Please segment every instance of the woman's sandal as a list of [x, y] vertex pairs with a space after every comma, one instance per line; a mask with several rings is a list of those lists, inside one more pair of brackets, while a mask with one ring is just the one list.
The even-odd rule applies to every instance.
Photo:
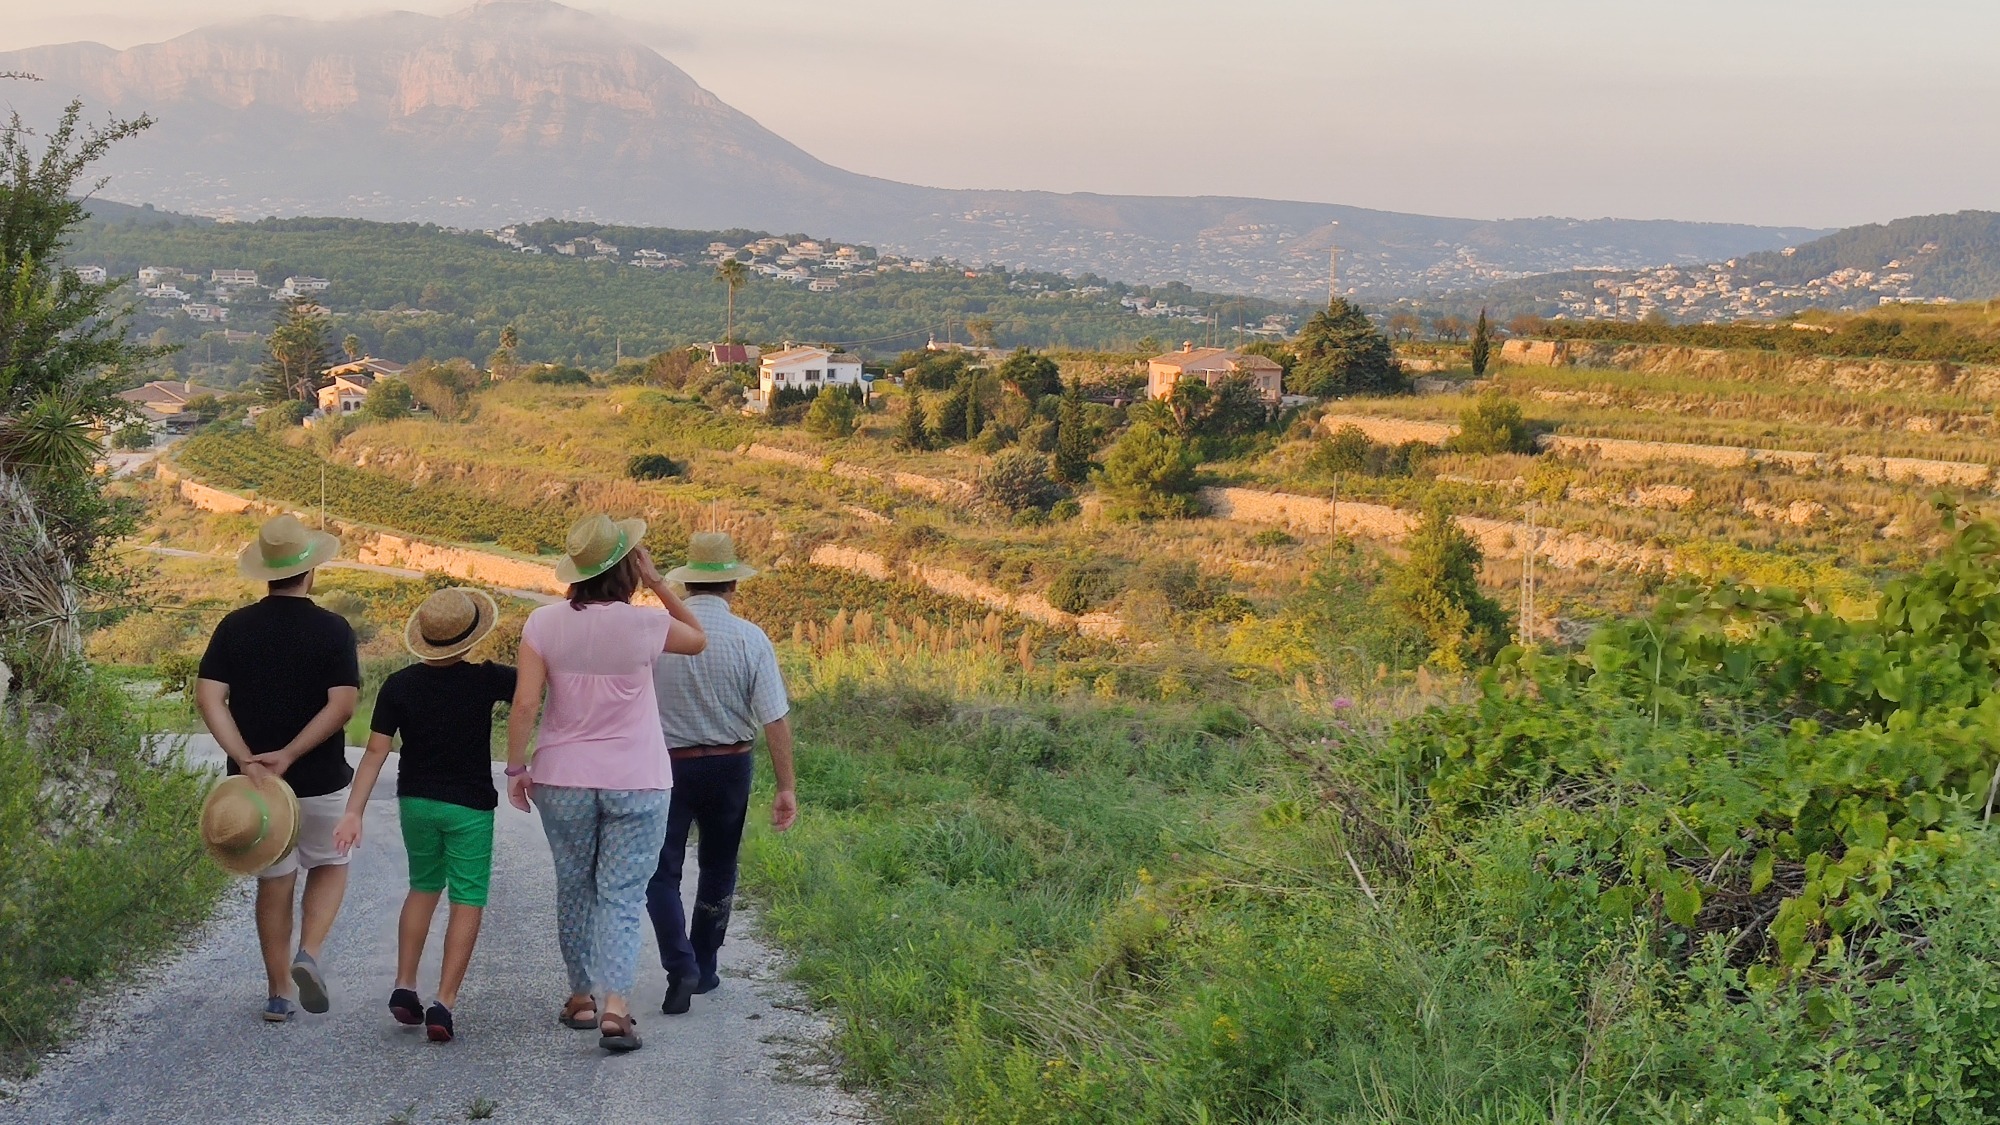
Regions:
[[[565, 1027], [577, 1030], [593, 1030], [599, 1028], [600, 1021], [594, 999], [587, 997], [568, 999], [558, 1020]], [[587, 1018], [582, 1013], [588, 1013]]]
[[605, 1013], [600, 1019], [600, 1047], [615, 1052], [627, 1052], [639, 1049], [642, 1045], [635, 1020], [628, 1014]]

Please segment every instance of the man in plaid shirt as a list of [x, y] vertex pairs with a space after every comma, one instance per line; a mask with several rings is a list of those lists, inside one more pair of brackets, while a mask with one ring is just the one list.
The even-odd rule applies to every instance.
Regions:
[[[698, 533], [690, 539], [689, 563], [667, 575], [687, 588], [686, 603], [708, 635], [708, 647], [698, 656], [663, 654], [654, 665], [654, 682], [673, 771], [667, 837], [646, 898], [670, 984], [661, 1010], [670, 1016], [688, 1012], [692, 997], [718, 988], [717, 957], [725, 936], [737, 880], [739, 851], [754, 773], [752, 749], [760, 729], [765, 736], [777, 785], [770, 820], [775, 831], [787, 831], [797, 814], [788, 698], [772, 643], [762, 630], [731, 612], [738, 582], [757, 573], [736, 560], [733, 544], [725, 533]], [[697, 890], [691, 920], [684, 913], [681, 889], [689, 827], [699, 826]]]

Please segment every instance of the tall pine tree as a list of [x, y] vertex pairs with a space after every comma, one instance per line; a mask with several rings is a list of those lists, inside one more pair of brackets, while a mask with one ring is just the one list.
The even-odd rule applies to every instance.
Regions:
[[1287, 376], [1290, 391], [1322, 398], [1339, 395], [1401, 393], [1409, 389], [1408, 381], [1397, 363], [1388, 339], [1376, 329], [1359, 306], [1338, 297], [1332, 299], [1327, 309], [1312, 316], [1293, 345], [1299, 359]]
[[1490, 359], [1491, 343], [1491, 328], [1486, 309], [1482, 308], [1476, 323], [1470, 345], [1470, 356], [1472, 372], [1475, 379], [1483, 378]]
[[262, 396], [271, 401], [311, 401], [319, 387], [323, 371], [329, 364], [330, 342], [325, 312], [309, 299], [301, 297], [288, 302], [277, 326], [272, 330], [267, 345], [267, 357], [262, 367], [263, 380]]

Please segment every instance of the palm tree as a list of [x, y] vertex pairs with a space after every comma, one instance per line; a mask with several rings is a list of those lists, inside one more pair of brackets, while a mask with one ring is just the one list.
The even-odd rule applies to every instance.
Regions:
[[349, 333], [342, 341], [342, 350], [350, 362], [358, 360], [362, 357], [362, 343], [358, 335]]
[[730, 257], [722, 261], [718, 266], [715, 277], [726, 285], [727, 293], [727, 315], [725, 343], [734, 343], [733, 320], [733, 304], [735, 291], [748, 280], [748, 269], [739, 258]]

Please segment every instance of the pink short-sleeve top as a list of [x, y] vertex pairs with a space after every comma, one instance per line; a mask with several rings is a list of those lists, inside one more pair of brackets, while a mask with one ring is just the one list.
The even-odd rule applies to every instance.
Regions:
[[671, 788], [671, 769], [656, 703], [652, 666], [664, 648], [673, 619], [664, 609], [621, 603], [597, 603], [578, 609], [565, 602], [538, 608], [529, 615], [521, 639], [546, 662], [548, 681], [536, 751], [529, 768], [536, 783], [567, 787], [628, 790], [662, 790]]

